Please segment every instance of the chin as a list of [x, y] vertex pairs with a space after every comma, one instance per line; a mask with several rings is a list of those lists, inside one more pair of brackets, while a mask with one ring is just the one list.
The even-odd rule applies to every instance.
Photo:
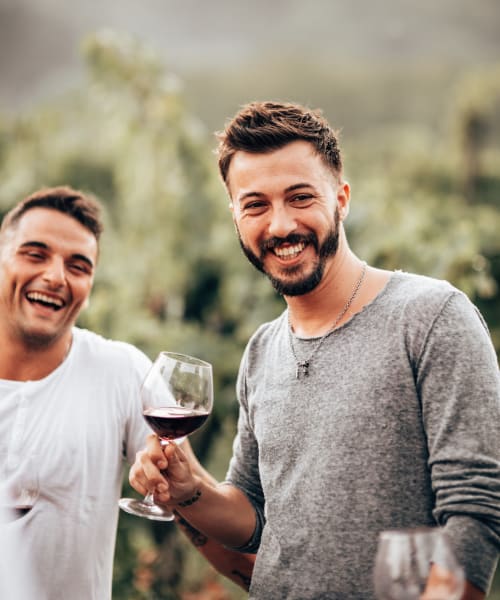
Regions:
[[309, 273], [304, 273], [302, 268], [299, 266], [291, 268], [287, 277], [283, 277], [283, 273], [276, 275], [266, 273], [276, 291], [283, 296], [299, 296], [304, 295], [314, 290], [322, 280], [324, 270], [323, 265], [319, 264]]
[[36, 329], [31, 329], [29, 330], [24, 330], [22, 335], [24, 343], [28, 348], [36, 350], [37, 349], [46, 349], [56, 342], [60, 337], [62, 333], [58, 332]]

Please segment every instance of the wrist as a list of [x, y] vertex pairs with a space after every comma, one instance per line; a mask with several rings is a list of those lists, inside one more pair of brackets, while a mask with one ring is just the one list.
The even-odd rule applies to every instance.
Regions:
[[181, 507], [187, 507], [194, 503], [198, 501], [202, 494], [202, 490], [203, 488], [202, 483], [199, 477], [195, 476], [193, 478], [192, 485], [186, 487], [182, 494], [178, 494], [177, 498], [175, 500], [176, 506]]
[[177, 502], [177, 506], [181, 507], [185, 507], [190, 506], [199, 500], [202, 494], [201, 490], [198, 488], [191, 497], [188, 497], [187, 499]]

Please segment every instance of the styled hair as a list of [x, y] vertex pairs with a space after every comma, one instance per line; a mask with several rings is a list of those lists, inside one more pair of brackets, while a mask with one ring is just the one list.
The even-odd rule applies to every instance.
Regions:
[[293, 141], [302, 140], [309, 142], [328, 168], [338, 177], [342, 172], [342, 160], [338, 140], [338, 132], [334, 131], [319, 110], [313, 110], [295, 103], [253, 102], [246, 105], [228, 122], [224, 130], [216, 134], [218, 141], [218, 167], [224, 183], [228, 186], [228, 172], [232, 158], [238, 150], [252, 153], [262, 153], [274, 151]]
[[94, 198], [68, 186], [60, 186], [49, 188], [43, 188], [35, 192], [19, 202], [4, 216], [0, 230], [0, 234], [10, 228], [15, 227], [25, 213], [34, 208], [49, 208], [71, 216], [93, 234], [98, 242], [103, 229], [103, 224], [101, 218], [102, 209], [100, 203]]

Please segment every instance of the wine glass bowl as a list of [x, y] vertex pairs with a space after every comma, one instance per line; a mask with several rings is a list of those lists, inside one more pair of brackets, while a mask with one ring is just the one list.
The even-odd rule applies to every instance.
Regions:
[[[141, 387], [141, 396], [143, 415], [150, 428], [157, 434], [163, 446], [175, 440], [178, 442], [183, 438], [201, 427], [210, 415], [213, 403], [213, 381], [212, 366], [203, 360], [180, 353], [161, 352], [150, 369]], [[143, 499], [121, 498], [118, 505], [126, 512], [151, 519], [167, 521], [175, 519], [173, 514], [167, 507], [154, 504], [154, 494], [150, 493]]]
[[422, 528], [384, 531], [380, 533], [374, 569], [375, 596], [381, 600], [459, 600], [462, 596], [464, 585], [464, 574], [453, 554], [445, 533], [440, 528], [420, 527]]

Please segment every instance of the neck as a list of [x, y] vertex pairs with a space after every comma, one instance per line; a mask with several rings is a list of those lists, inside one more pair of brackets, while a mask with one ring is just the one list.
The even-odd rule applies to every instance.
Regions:
[[65, 359], [71, 346], [72, 336], [70, 334], [58, 340], [50, 346], [45, 348], [37, 348], [29, 347], [20, 340], [11, 341], [6, 339], [6, 336], [0, 336], [1, 341], [0, 358], [0, 379], [16, 381], [33, 381], [42, 379], [47, 376], [60, 366]]
[[[340, 314], [352, 295], [363, 271], [363, 262], [349, 251], [340, 256], [336, 256], [332, 262], [326, 267], [322, 281], [314, 290], [304, 295], [285, 298], [288, 305], [291, 325], [295, 333], [302, 337], [314, 337], [323, 335], [333, 327], [336, 317]], [[363, 305], [361, 289], [360, 288], [349, 308], [337, 324], [339, 326], [351, 318], [354, 313], [359, 311]]]

